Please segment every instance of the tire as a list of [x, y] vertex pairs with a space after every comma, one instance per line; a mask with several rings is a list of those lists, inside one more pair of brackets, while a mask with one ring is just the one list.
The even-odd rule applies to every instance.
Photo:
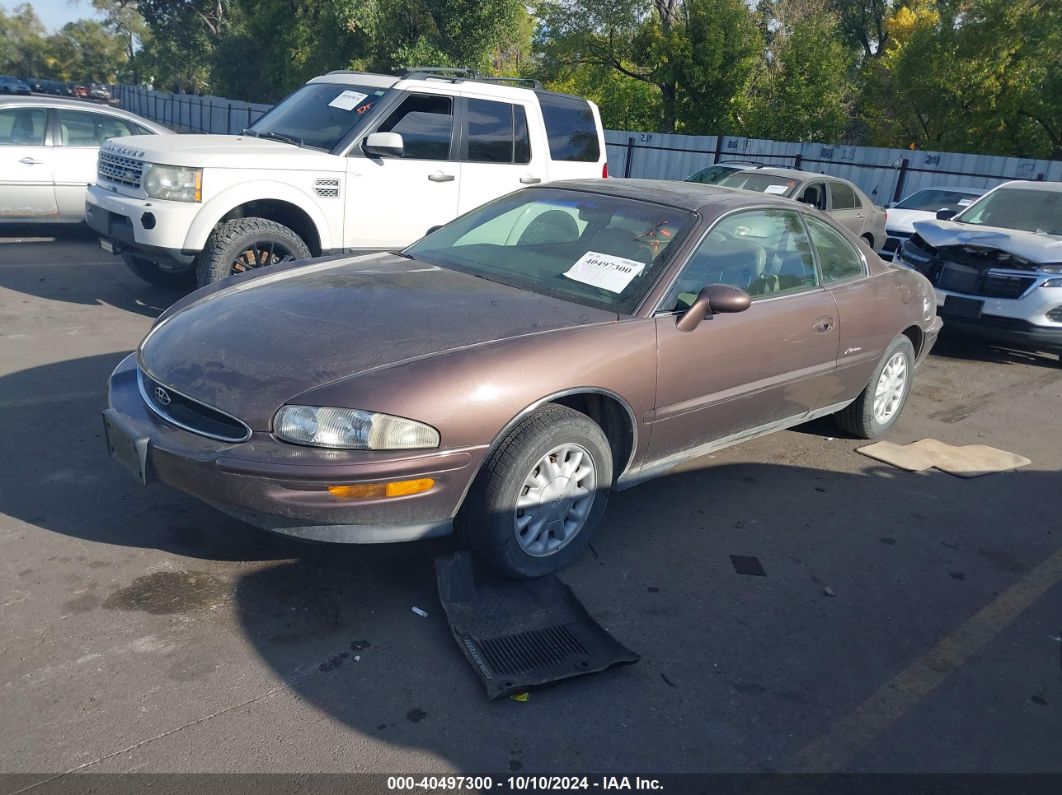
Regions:
[[230, 220], [215, 227], [197, 259], [196, 280], [201, 287], [248, 270], [298, 259], [310, 258], [311, 253], [305, 242], [293, 230], [279, 223], [258, 217], [248, 217]]
[[158, 264], [145, 259], [123, 253], [122, 258], [127, 267], [135, 274], [145, 281], [155, 286], [171, 290], [186, 290], [195, 287], [195, 272], [192, 268], [182, 271], [170, 271], [162, 269]]
[[[910, 393], [914, 370], [915, 352], [909, 337], [900, 334], [890, 344], [866, 386], [857, 398], [847, 407], [834, 415], [836, 422], [840, 428], [858, 438], [869, 439], [879, 438], [889, 431], [897, 421], [905, 406]], [[898, 367], [902, 367], [903, 379], [896, 392], [885, 379], [892, 379], [892, 386], [896, 387], [895, 378]], [[884, 404], [879, 412], [875, 410], [879, 387], [885, 387]], [[886, 369], [892, 367], [890, 374], [886, 374]], [[892, 409], [885, 410], [890, 403]]]
[[[605, 510], [612, 479], [612, 452], [602, 428], [585, 415], [561, 405], [549, 404], [519, 423], [504, 439], [484, 465], [457, 517], [457, 532], [480, 562], [512, 578], [525, 579], [553, 574], [569, 564], [586, 548]], [[517, 508], [518, 497], [530, 494], [528, 483], [536, 472], [549, 484], [542, 487], [541, 501], [530, 508]], [[578, 490], [588, 491], [590, 503], [584, 502]], [[575, 477], [565, 476], [568, 466]], [[546, 471], [547, 466], [555, 467], [554, 474]], [[537, 544], [533, 539], [538, 524]], [[576, 491], [569, 489], [574, 480]]]

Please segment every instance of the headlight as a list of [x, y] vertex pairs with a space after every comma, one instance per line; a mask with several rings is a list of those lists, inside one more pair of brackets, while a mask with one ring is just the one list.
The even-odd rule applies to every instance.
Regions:
[[382, 450], [432, 448], [439, 447], [440, 438], [437, 430], [425, 424], [406, 419], [383, 414], [351, 409], [289, 405], [281, 408], [274, 418], [274, 433], [282, 440], [299, 444], [330, 448]]
[[149, 197], [168, 200], [191, 202], [201, 202], [203, 169], [161, 165], [149, 163], [145, 165], [142, 177], [142, 184]]
[[1040, 287], [1045, 288], [1062, 288], [1062, 278], [1053, 278], [1041, 283]]
[[1055, 274], [1062, 274], [1062, 264], [1043, 264], [1037, 266], [1038, 270], [1048, 273]]

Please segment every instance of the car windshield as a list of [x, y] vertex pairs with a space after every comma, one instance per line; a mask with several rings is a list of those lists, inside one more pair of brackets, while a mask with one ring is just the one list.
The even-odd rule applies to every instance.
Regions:
[[695, 224], [695, 214], [679, 208], [625, 198], [572, 190], [537, 188], [506, 195], [459, 218], [407, 248], [404, 253], [414, 259], [544, 295], [623, 314], [631, 314], [676, 252], [678, 243]]
[[1054, 191], [1031, 188], [1003, 188], [993, 190], [953, 219], [959, 223], [997, 227], [1062, 237], [1062, 191]]
[[915, 192], [895, 205], [896, 209], [903, 209], [933, 212], [942, 209], [947, 209], [958, 211], [970, 205], [977, 195], [960, 191], [937, 189], [928, 189]]
[[796, 178], [786, 177], [755, 171], [739, 171], [723, 178], [717, 184], [721, 186], [744, 189], [751, 191], [787, 196], [796, 188], [799, 182]]
[[313, 83], [305, 85], [290, 95], [253, 124], [249, 129], [251, 133], [265, 137], [273, 137], [330, 151], [363, 121], [379, 99], [386, 93], [387, 89], [345, 84]]

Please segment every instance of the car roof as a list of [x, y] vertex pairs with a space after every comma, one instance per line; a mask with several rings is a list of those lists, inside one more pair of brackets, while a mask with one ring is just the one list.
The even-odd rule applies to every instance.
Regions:
[[1062, 192], [1062, 182], [1040, 181], [1018, 180], [1003, 183], [992, 190], [1000, 188], [1009, 188], [1027, 190], [1032, 190], [1054, 192]]
[[757, 166], [758, 167], [748, 168], [743, 170], [789, 178], [793, 178], [802, 180], [817, 179], [833, 179], [851, 184], [849, 180], [834, 176], [815, 172], [811, 172], [795, 169], [769, 166], [765, 167]]
[[932, 185], [919, 188], [907, 196], [910, 196], [920, 192], [934, 190], [960, 192], [976, 195], [982, 195], [988, 191], [988, 188], [982, 188], [962, 186], [938, 185]]
[[51, 96], [11, 96], [0, 97], [0, 106], [15, 105], [22, 107], [38, 106], [65, 109], [94, 111], [107, 113], [127, 119], [156, 130], [167, 130], [158, 123], [123, 109], [104, 104], [89, 102], [80, 99]]
[[707, 208], [714, 212], [721, 212], [734, 206], [754, 204], [758, 206], [771, 205], [792, 209], [796, 203], [790, 199], [774, 195], [706, 184], [671, 180], [625, 179], [611, 177], [607, 179], [581, 179], [556, 181], [545, 184], [541, 188], [553, 188], [579, 190], [617, 197], [654, 202], [696, 212]]

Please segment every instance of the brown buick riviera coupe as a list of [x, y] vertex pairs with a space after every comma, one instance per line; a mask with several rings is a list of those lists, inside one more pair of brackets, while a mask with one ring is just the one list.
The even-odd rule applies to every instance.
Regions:
[[514, 577], [535, 577], [560, 569], [584, 549], [602, 516], [610, 489], [623, 489], [728, 445], [831, 413], [850, 434], [871, 439], [894, 425], [910, 392], [915, 366], [926, 356], [940, 329], [931, 285], [916, 272], [886, 265], [859, 240], [820, 212], [786, 199], [687, 183], [611, 180], [557, 182], [507, 195], [450, 222], [398, 254], [373, 254], [259, 270], [198, 291], [164, 312], [141, 345], [113, 372], [105, 423], [110, 451], [144, 483], [161, 480], [255, 526], [301, 538], [354, 543], [409, 541], [456, 531], [483, 561]]

